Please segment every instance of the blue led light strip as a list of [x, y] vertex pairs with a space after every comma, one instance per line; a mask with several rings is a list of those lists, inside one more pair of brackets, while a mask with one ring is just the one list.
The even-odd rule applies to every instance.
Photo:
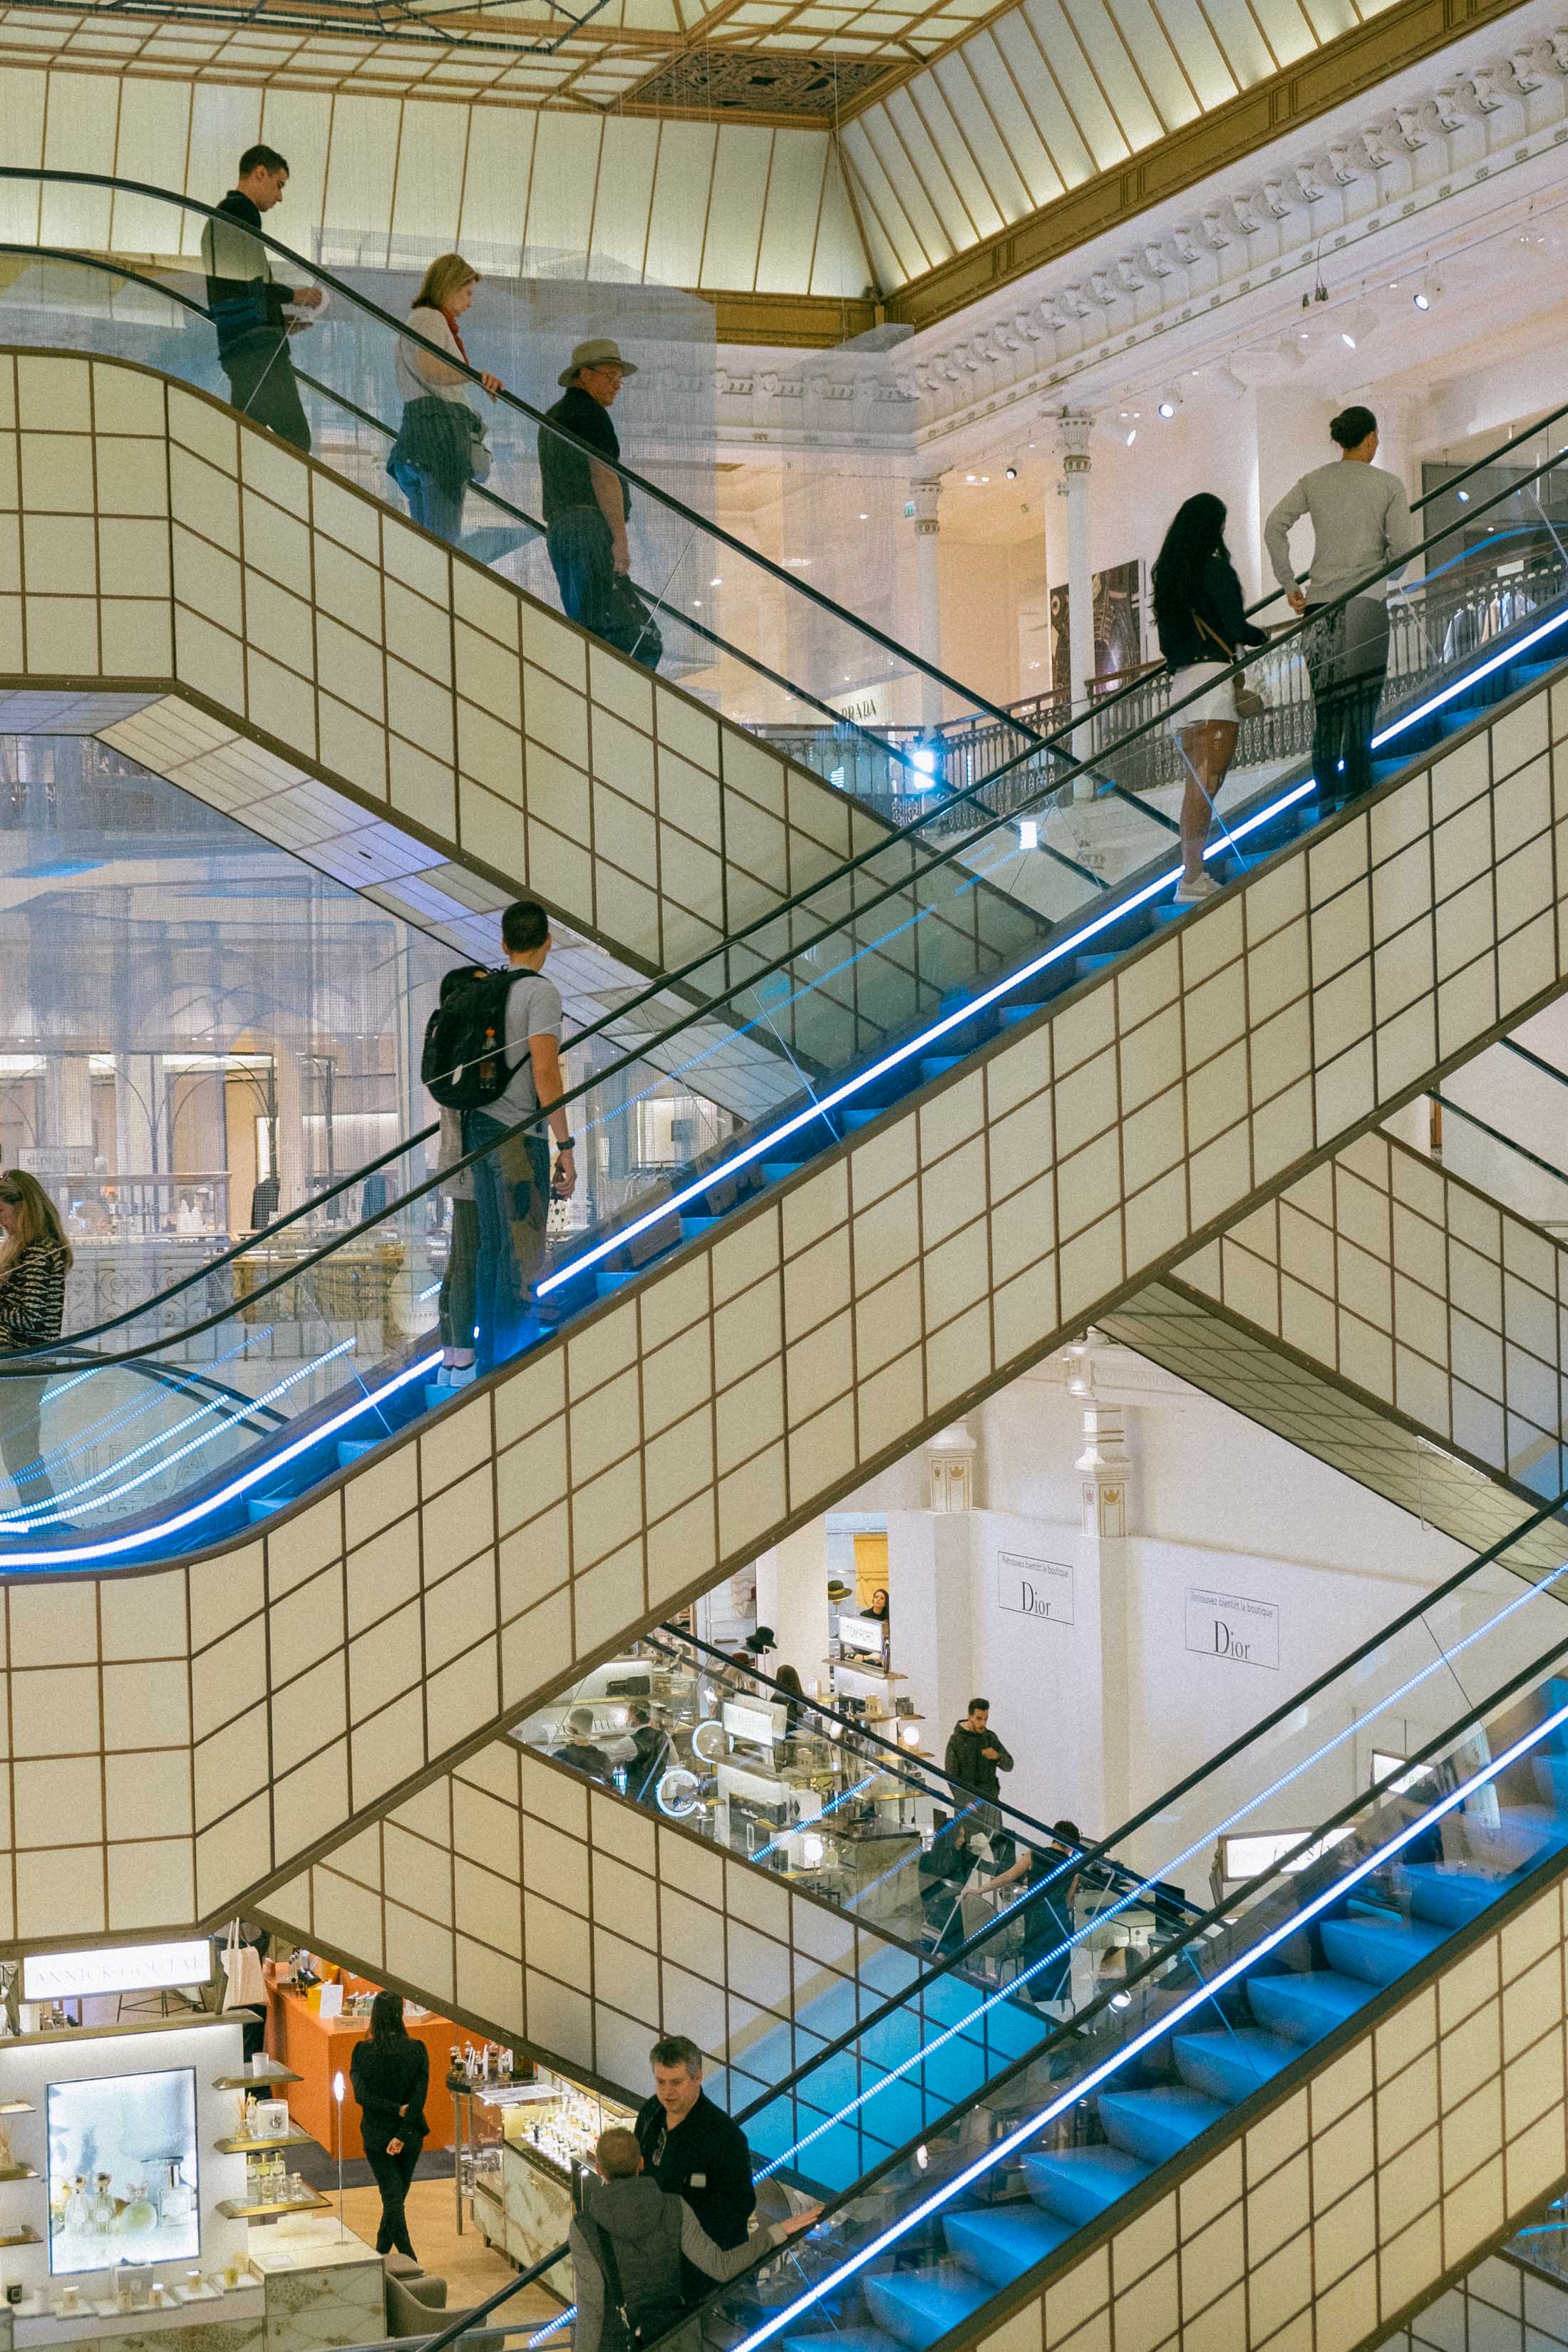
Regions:
[[1564, 1705], [1327, 1888], [1321, 1891], [1200, 1987], [995, 2144], [792, 2304], [739, 2342], [733, 2352], [754, 2352], [811, 2307], [1009, 2157], [1052, 2121], [1086, 2098], [1131, 2061], [1209, 2004], [1220, 1993], [1386, 1864], [1568, 1720], [1568, 1705]]
[[65, 1550], [33, 1549], [24, 1553], [0, 1553], [0, 1570], [71, 1567], [138, 1550], [178, 1534], [270, 1479], [305, 1452], [333, 1436], [412, 1383], [425, 1378], [440, 1360], [439, 1349], [419, 1359], [387, 1381], [229, 1483], [216, 1494], [156, 1525], [86, 1547]]

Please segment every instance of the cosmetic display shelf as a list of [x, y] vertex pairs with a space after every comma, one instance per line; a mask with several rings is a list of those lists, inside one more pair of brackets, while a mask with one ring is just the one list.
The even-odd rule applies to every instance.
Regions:
[[331, 2209], [327, 2198], [312, 2194], [305, 2198], [264, 2201], [237, 2199], [218, 2200], [215, 2210], [226, 2218], [237, 2220], [272, 2218], [287, 2214]]
[[25, 2101], [12, 2100], [14, 2101], [0, 2101], [0, 2116], [35, 2113], [36, 2109], [32, 2104]]
[[12, 2163], [0, 2166], [0, 2183], [37, 2179], [40, 2176], [36, 2168], [25, 2164]]
[[0, 2232], [0, 2249], [44, 2243], [38, 2232], [25, 2223], [19, 2228]]
[[267, 2154], [278, 2149], [299, 2146], [319, 2146], [310, 2133], [296, 2127], [281, 2134], [267, 2136], [255, 2135], [247, 2138], [234, 2137], [221, 2138], [212, 2144], [217, 2152], [250, 2155]]
[[215, 2078], [211, 2087], [220, 2091], [253, 2091], [270, 2084], [294, 2084], [303, 2080], [300, 2074], [287, 2068], [275, 2065], [263, 2074], [244, 2073]]

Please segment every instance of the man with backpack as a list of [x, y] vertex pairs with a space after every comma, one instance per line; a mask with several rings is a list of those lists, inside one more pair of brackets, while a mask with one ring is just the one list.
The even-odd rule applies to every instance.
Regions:
[[[481, 1376], [519, 1349], [544, 1251], [550, 1199], [568, 1199], [575, 1188], [574, 1141], [560, 1100], [564, 1088], [558, 1055], [563, 1011], [559, 992], [542, 971], [552, 945], [548, 914], [537, 902], [517, 901], [505, 909], [501, 928], [508, 965], [499, 973], [479, 967], [443, 992], [426, 1030], [421, 1075], [438, 1104], [461, 1111], [463, 1151], [485, 1150], [471, 1169], [478, 1221], [475, 1358]], [[552, 1179], [545, 1125], [555, 1138], [558, 1156]]]
[[642, 2154], [634, 2133], [618, 2126], [601, 2133], [594, 2152], [598, 2181], [588, 2185], [582, 2211], [569, 2231], [577, 2309], [573, 2332], [573, 2352], [638, 2352], [679, 2322], [684, 2310], [683, 2259], [717, 2283], [732, 2280], [784, 2241], [813, 2225], [822, 2210], [815, 2205], [726, 2249], [709, 2237], [684, 2199], [663, 2189], [644, 2173]]

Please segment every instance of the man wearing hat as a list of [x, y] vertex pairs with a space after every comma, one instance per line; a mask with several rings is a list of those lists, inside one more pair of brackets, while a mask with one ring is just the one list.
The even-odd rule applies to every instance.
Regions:
[[611, 338], [595, 338], [578, 344], [558, 379], [565, 395], [550, 409], [538, 436], [546, 543], [564, 610], [572, 620], [650, 667], [657, 667], [659, 642], [639, 601], [616, 586], [631, 570], [626, 525], [630, 504], [628, 487], [613, 464], [619, 457], [619, 443], [608, 413], [625, 379], [637, 372]]

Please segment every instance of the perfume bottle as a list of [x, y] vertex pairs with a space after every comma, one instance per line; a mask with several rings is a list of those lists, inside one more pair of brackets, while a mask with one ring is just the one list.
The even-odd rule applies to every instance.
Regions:
[[73, 2177], [64, 2209], [63, 2225], [66, 2231], [73, 2234], [85, 2231], [89, 2227], [89, 2199], [86, 2174], [79, 2173]]
[[140, 2235], [156, 2230], [159, 2219], [157, 2208], [151, 2197], [145, 2181], [132, 2183], [130, 2200], [120, 2220], [120, 2227], [125, 2235]]
[[190, 2218], [193, 2201], [193, 2192], [183, 2178], [178, 2161], [171, 2160], [168, 2164], [168, 2181], [161, 2189], [159, 2200], [163, 2218], [166, 2222], [184, 2222]]

